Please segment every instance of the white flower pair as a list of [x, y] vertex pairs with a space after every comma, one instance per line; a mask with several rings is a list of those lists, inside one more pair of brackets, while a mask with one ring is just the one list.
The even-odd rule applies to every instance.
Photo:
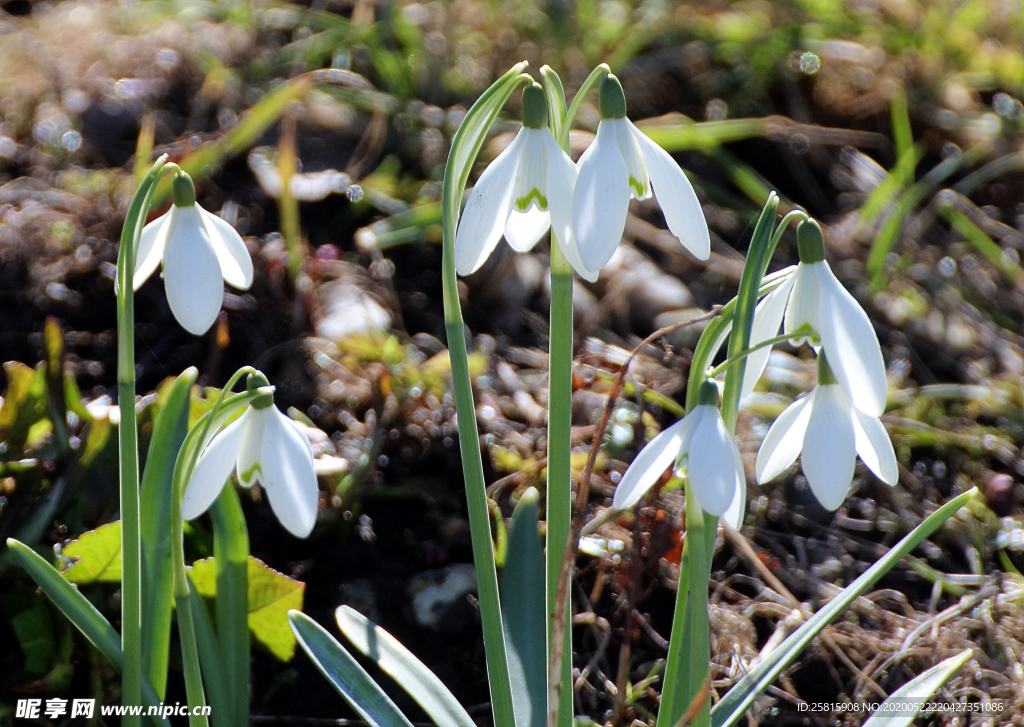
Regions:
[[273, 403], [273, 390], [261, 374], [251, 374], [246, 382], [249, 392], [262, 391], [238, 418], [216, 434], [202, 452], [185, 490], [182, 503], [182, 518], [189, 521], [203, 514], [217, 498], [234, 469], [237, 473], [239, 483], [247, 488], [259, 483], [266, 492], [271, 507], [281, 524], [296, 537], [305, 538], [311, 533], [316, 521], [319, 495], [312, 448], [302, 425], [283, 414]]
[[671, 156], [647, 137], [626, 118], [626, 106], [621, 84], [610, 74], [601, 81], [599, 93], [600, 121], [594, 141], [575, 166], [553, 137], [548, 124], [546, 99], [539, 84], [528, 85], [523, 94], [523, 127], [510, 145], [484, 170], [470, 194], [457, 231], [455, 245], [456, 270], [461, 276], [475, 272], [493, 251], [503, 234], [515, 251], [527, 252], [551, 229], [563, 254], [580, 276], [592, 282], [612, 256], [622, 236], [630, 198], [645, 199], [656, 193], [670, 231], [698, 258], [707, 259], [710, 253], [710, 235], [699, 203], [685, 174]]
[[194, 187], [189, 175], [178, 171], [172, 183], [173, 204], [170, 210], [144, 227], [136, 255], [133, 286], [137, 291], [162, 262], [166, 295], [172, 312], [180, 324], [193, 335], [201, 335], [209, 329], [221, 308], [224, 282], [246, 291], [253, 283], [253, 264], [242, 239], [232, 226], [219, 217], [208, 212], [196, 203]]

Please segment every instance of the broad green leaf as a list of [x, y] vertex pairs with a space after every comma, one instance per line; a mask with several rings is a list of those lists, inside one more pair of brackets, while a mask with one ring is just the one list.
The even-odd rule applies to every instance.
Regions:
[[234, 724], [243, 727], [248, 726], [250, 655], [249, 631], [246, 621], [248, 597], [248, 570], [249, 544], [247, 528], [237, 493], [233, 487], [225, 486], [210, 510], [214, 533], [214, 548], [217, 589], [216, 610], [217, 636], [225, 667], [221, 674], [230, 702], [230, 715]]
[[63, 571], [63, 575], [69, 582], [83, 584], [98, 582], [119, 582], [121, 578], [121, 551], [120, 522], [117, 521], [100, 526], [94, 530], [85, 532], [77, 539], [60, 548], [58, 554], [62, 560], [67, 559], [73, 563]]
[[547, 682], [546, 614], [545, 609], [545, 565], [538, 525], [539, 492], [531, 487], [525, 491], [515, 509], [509, 531], [507, 564], [503, 571], [500, 587], [501, 603], [511, 685], [517, 727], [544, 727], [546, 720]]
[[[350, 607], [342, 606], [336, 610], [335, 615], [339, 629], [362, 654], [370, 659], [404, 689], [439, 727], [475, 727], [473, 720], [439, 679], [392, 635]], [[543, 627], [542, 619], [539, 624]]]
[[880, 708], [864, 723], [863, 727], [906, 727], [911, 724], [924, 704], [938, 688], [942, 686], [973, 654], [972, 649], [966, 649], [959, 654], [943, 661], [927, 670], [889, 696]]
[[56, 642], [50, 613], [42, 597], [22, 581], [17, 581], [3, 595], [3, 606], [12, 630], [24, 656], [23, 669], [35, 678], [46, 674], [54, 667], [56, 660]]
[[[294, 654], [296, 641], [288, 627], [288, 611], [302, 607], [305, 584], [290, 578], [266, 566], [262, 561], [250, 556], [247, 562], [248, 594], [248, 624], [252, 636], [283, 662], [290, 660]], [[216, 598], [216, 568], [214, 558], [195, 561], [190, 569], [190, 575], [199, 595], [209, 598]]]
[[800, 655], [822, 629], [840, 615], [906, 555], [977, 495], [977, 488], [971, 488], [944, 505], [933, 513], [852, 583], [844, 589], [742, 678], [711, 710], [713, 727], [729, 727], [741, 719], [750, 705], [777, 677], [782, 671]]
[[165, 695], [173, 599], [173, 569], [171, 549], [171, 503], [173, 472], [176, 458], [187, 433], [190, 394], [198, 373], [194, 367], [190, 367], [175, 379], [161, 387], [160, 396], [162, 403], [156, 418], [146, 460], [140, 492], [140, 519], [142, 562], [142, 646], [145, 669], [158, 694]]
[[[122, 671], [123, 657], [120, 645], [120, 636], [93, 605], [83, 595], [40, 555], [24, 544], [12, 538], [7, 538], [7, 546], [14, 557], [49, 598], [98, 650], [116, 670]], [[159, 706], [161, 702], [147, 679], [143, 679], [142, 687], [143, 701], [148, 706]], [[150, 719], [159, 727], [171, 727], [168, 719], [150, 714]]]
[[324, 629], [303, 613], [293, 610], [288, 613], [288, 620], [298, 641], [319, 670], [368, 725], [372, 727], [413, 727], [409, 721], [347, 651]]

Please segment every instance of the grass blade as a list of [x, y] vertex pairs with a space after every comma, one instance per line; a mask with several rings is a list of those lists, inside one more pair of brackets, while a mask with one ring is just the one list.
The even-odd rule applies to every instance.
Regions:
[[842, 613], [906, 555], [977, 495], [977, 488], [972, 488], [938, 509], [866, 571], [805, 623], [736, 684], [711, 711], [713, 727], [729, 727], [739, 721], [753, 702], [778, 676], [794, 660], [798, 657], [820, 631]]
[[[123, 653], [120, 646], [120, 636], [98, 610], [83, 595], [40, 555], [20, 541], [10, 538], [6, 542], [11, 553], [50, 599], [61, 611], [117, 670], [121, 672], [123, 665]], [[147, 679], [142, 679], [143, 703], [147, 706], [159, 706], [161, 701]], [[171, 727], [166, 718], [150, 714], [150, 719], [159, 727]]]
[[173, 567], [171, 559], [171, 499], [173, 470], [176, 457], [187, 433], [190, 393], [199, 372], [191, 366], [169, 386], [153, 430], [141, 486], [140, 505], [141, 542], [143, 563], [142, 582], [142, 645], [144, 669], [159, 696], [164, 697], [166, 686], [173, 599]]
[[[924, 704], [938, 688], [942, 686], [973, 654], [972, 649], [966, 649], [959, 654], [943, 661], [927, 670], [888, 697], [883, 704], [880, 710], [876, 712], [864, 723], [863, 727], [908, 727], [913, 721]], [[892, 706], [896, 701], [900, 703], [901, 711], [889, 711], [888, 707]]]
[[233, 715], [232, 705], [222, 658], [223, 650], [218, 639], [205, 604], [190, 577], [189, 579], [190, 592], [189, 597], [193, 625], [195, 629], [197, 648], [202, 674], [206, 697], [211, 709], [210, 720], [215, 727], [227, 727], [232, 724]]
[[299, 643], [320, 671], [366, 723], [373, 727], [413, 727], [409, 721], [347, 651], [322, 627], [303, 613], [292, 609], [287, 617]]
[[436, 676], [392, 635], [350, 607], [341, 605], [334, 613], [339, 629], [353, 645], [400, 685], [439, 727], [477, 727], [472, 719], [451, 693]]

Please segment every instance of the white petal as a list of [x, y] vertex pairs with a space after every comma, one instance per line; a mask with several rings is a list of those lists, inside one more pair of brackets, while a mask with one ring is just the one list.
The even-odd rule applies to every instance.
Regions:
[[710, 238], [707, 223], [700, 204], [690, 182], [678, 164], [668, 153], [629, 122], [630, 129], [640, 149], [657, 200], [664, 214], [668, 228], [697, 259], [706, 260], [710, 255]]
[[619, 483], [614, 494], [612, 507], [617, 510], [626, 509], [635, 506], [681, 454], [681, 446], [686, 434], [696, 421], [696, 417], [691, 413], [659, 434], [641, 450], [626, 471]]
[[[752, 347], [779, 334], [790, 293], [793, 286], [793, 278], [790, 277], [762, 299], [756, 307], [751, 329], [750, 346]], [[741, 398], [751, 393], [766, 367], [773, 346], [766, 346], [748, 355], [741, 392]]]
[[899, 477], [898, 466], [893, 446], [887, 431], [878, 418], [864, 413], [854, 406], [852, 409], [856, 451], [864, 463], [880, 480], [890, 485], [896, 485]]
[[575, 236], [572, 229], [572, 208], [573, 194], [577, 177], [576, 167], [568, 156], [549, 134], [545, 141], [548, 157], [546, 187], [552, 226], [557, 243], [570, 264], [579, 275], [590, 282], [596, 281], [599, 273], [586, 268], [580, 259]]
[[520, 162], [525, 137], [521, 130], [512, 142], [482, 173], [471, 191], [457, 228], [454, 253], [456, 268], [459, 275], [468, 275], [480, 268], [492, 252], [503, 234], [513, 203], [515, 174]]
[[615, 136], [619, 151], [626, 169], [630, 192], [633, 197], [639, 200], [648, 199], [652, 193], [650, 180], [639, 145], [633, 134], [635, 128], [627, 118], [621, 118], [604, 122], [615, 127]]
[[854, 405], [866, 413], [875, 416], [881, 415], [885, 410], [887, 394], [885, 367], [878, 340], [868, 316], [856, 300], [835, 277], [825, 261], [814, 265], [821, 295], [820, 338], [830, 366], [838, 382], [842, 384]]
[[136, 252], [135, 265], [133, 276], [133, 289], [137, 290], [153, 273], [163, 258], [168, 233], [173, 227], [176, 208], [172, 205], [171, 210], [145, 226], [141, 234], [139, 246]]
[[817, 393], [804, 436], [801, 465], [812, 491], [823, 506], [829, 510], [836, 510], [847, 497], [854, 472], [856, 456], [855, 440], [850, 405], [841, 387], [837, 385], [817, 386]]
[[218, 259], [223, 279], [230, 285], [241, 290], [248, 290], [252, 285], [254, 273], [252, 259], [240, 235], [228, 222], [196, 205], [203, 221]]
[[[821, 296], [819, 287], [818, 278], [813, 268], [814, 264], [799, 263], [793, 275], [793, 285], [784, 319], [784, 331], [788, 334], [793, 332], [805, 324], [810, 326], [813, 330], [820, 333], [819, 320], [819, 311], [821, 304]], [[803, 339], [793, 341], [794, 345], [798, 345]]]
[[735, 498], [735, 486], [736, 482], [735, 461], [736, 443], [727, 429], [716, 406], [702, 405], [694, 408], [694, 414], [700, 413], [700, 418], [694, 426], [692, 438], [688, 447], [687, 470], [693, 492], [704, 510], [715, 516], [723, 516]]
[[311, 446], [309, 442], [283, 413], [273, 406], [266, 409], [265, 422], [261, 452], [262, 482], [272, 509], [283, 526], [296, 537], [305, 538], [311, 533], [316, 521], [319, 492]]
[[545, 185], [547, 161], [545, 147], [545, 136], [551, 137], [550, 129], [539, 129], [523, 128], [520, 133], [524, 140], [519, 164], [516, 169], [514, 185], [513, 208], [522, 211], [535, 206], [544, 210], [548, 209], [547, 202], [537, 197], [546, 197]]
[[581, 157], [577, 165], [578, 173], [572, 201], [572, 227], [581, 261], [587, 270], [598, 271], [611, 258], [622, 237], [630, 196], [627, 171], [615, 139], [615, 127], [608, 121], [600, 121], [595, 139]]
[[215, 435], [200, 456], [195, 469], [186, 487], [182, 502], [181, 516], [186, 520], [194, 519], [206, 511], [216, 500], [235, 466], [249, 414], [248, 409], [243, 415]]
[[237, 475], [239, 483], [244, 487], [249, 488], [256, 484], [263, 482], [260, 456], [268, 413], [276, 407], [268, 407], [263, 409], [249, 409], [252, 413], [249, 419], [244, 437], [238, 454]]
[[542, 210], [535, 206], [531, 206], [525, 213], [513, 209], [508, 218], [504, 231], [505, 238], [511, 247], [518, 252], [523, 253], [530, 251], [541, 239], [551, 226], [549, 212]]
[[197, 205], [178, 209], [176, 224], [167, 241], [163, 270], [167, 299], [173, 314], [180, 324], [193, 335], [201, 335], [207, 331], [216, 319], [223, 300], [223, 281], [219, 264], [214, 250], [200, 219]]
[[780, 414], [770, 428], [763, 441], [756, 458], [755, 471], [758, 483], [762, 484], [772, 480], [793, 464], [802, 449], [804, 437], [810, 417], [813, 402], [817, 395], [817, 388], [809, 396], [796, 400]]
[[720, 517], [723, 522], [734, 530], [739, 530], [742, 525], [745, 511], [746, 495], [746, 477], [741, 456], [738, 449], [734, 447], [734, 457], [733, 466], [735, 471], [732, 498], [726, 510]]

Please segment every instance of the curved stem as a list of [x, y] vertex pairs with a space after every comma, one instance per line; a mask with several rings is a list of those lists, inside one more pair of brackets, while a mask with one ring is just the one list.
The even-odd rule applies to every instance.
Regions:
[[782, 334], [762, 341], [738, 353], [734, 356], [727, 359], [706, 373], [708, 378], [713, 378], [719, 375], [740, 360], [745, 358], [754, 352], [763, 348], [773, 346], [778, 343], [786, 342], [795, 339], [809, 338], [809, 331], [804, 330], [786, 334]]
[[593, 86], [610, 73], [610, 67], [606, 64], [602, 63], [597, 66], [589, 75], [576, 94], [565, 115], [560, 127], [560, 135], [556, 139], [562, 147], [568, 150], [568, 133], [575, 116], [582, 101]]
[[[122, 705], [139, 707], [142, 703], [142, 677], [144, 669], [142, 657], [141, 608], [142, 557], [141, 552], [138, 447], [135, 402], [134, 323], [134, 293], [132, 281], [135, 265], [135, 253], [150, 205], [153, 188], [166, 163], [165, 154], [153, 166], [143, 179], [131, 202], [122, 232], [117, 269], [117, 346], [117, 383], [120, 418], [118, 443], [120, 491], [122, 570], [122, 648], [124, 660], [122, 672]], [[126, 727], [137, 727], [142, 722], [139, 714], [128, 714], [123, 719]]]

